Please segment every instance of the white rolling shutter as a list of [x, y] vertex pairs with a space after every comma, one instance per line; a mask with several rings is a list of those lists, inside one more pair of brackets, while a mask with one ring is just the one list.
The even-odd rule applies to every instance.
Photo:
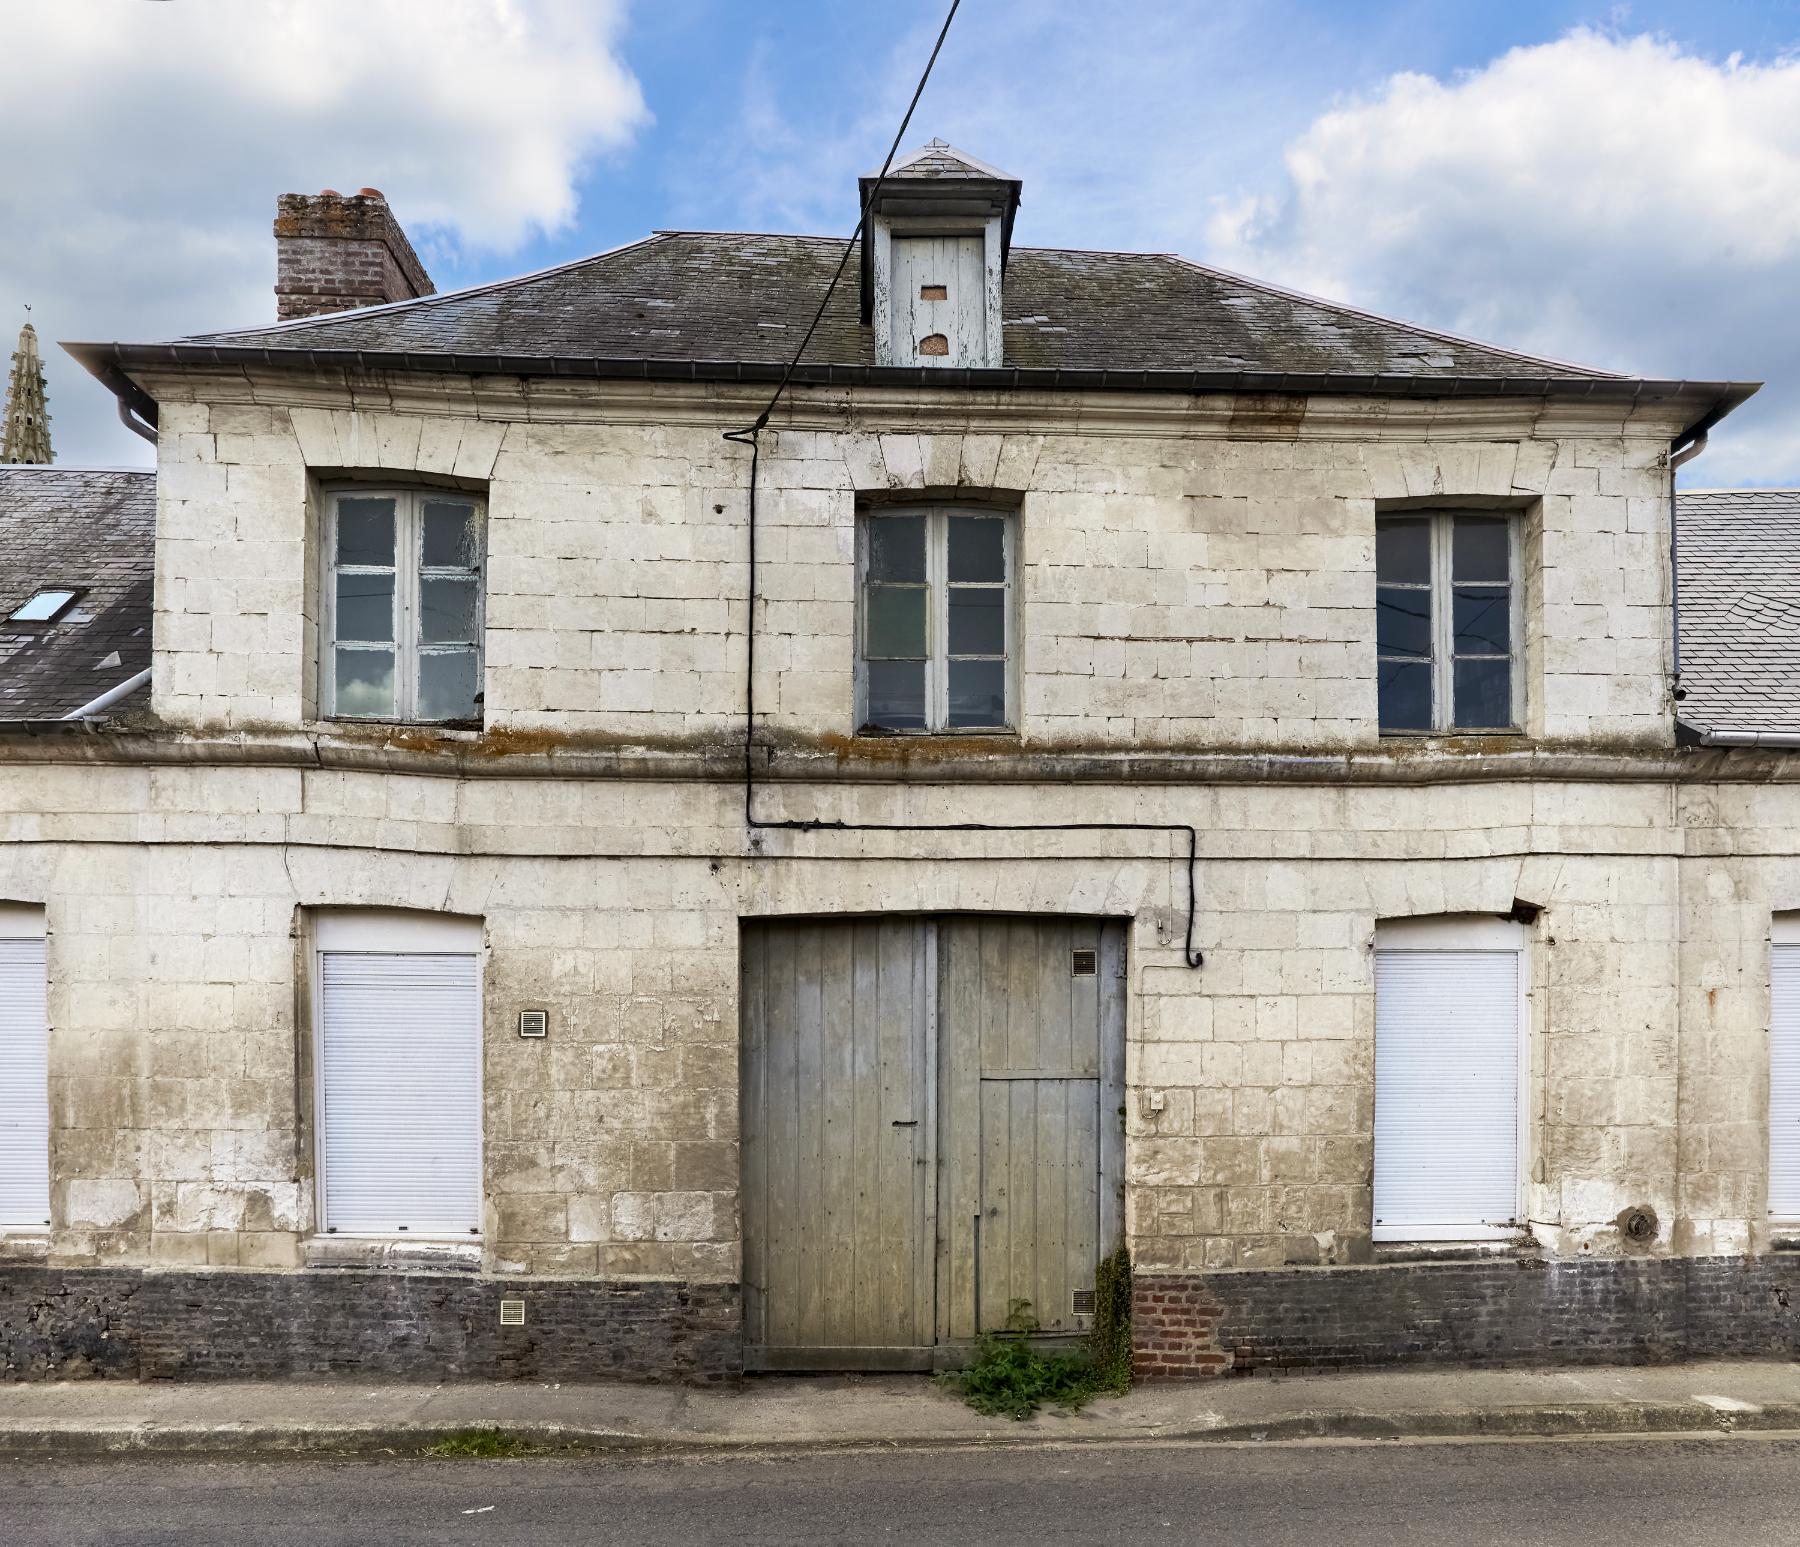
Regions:
[[48, 1097], [46, 963], [44, 938], [0, 938], [0, 1228], [42, 1230], [49, 1224]]
[[1376, 1085], [1374, 1171], [1374, 1240], [1471, 1240], [1506, 1235], [1516, 1228], [1519, 1192], [1520, 953], [1512, 950], [1378, 949], [1376, 955]]
[[1770, 1078], [1769, 1107], [1770, 1145], [1768, 1210], [1772, 1217], [1784, 1220], [1800, 1219], [1800, 944], [1773, 944], [1771, 956]]
[[341, 1233], [467, 1236], [481, 1224], [480, 969], [477, 953], [322, 951], [320, 978], [323, 1133], [324, 1228]]

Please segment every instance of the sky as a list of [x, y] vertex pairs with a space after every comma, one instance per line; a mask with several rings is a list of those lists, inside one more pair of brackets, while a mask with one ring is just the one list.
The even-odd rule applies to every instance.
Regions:
[[[1379, 312], [1552, 357], [1657, 377], [1766, 381], [1683, 477], [1692, 487], [1800, 484], [1800, 0], [1604, 3], [1536, 0], [964, 0], [907, 141], [938, 135], [1025, 181], [1015, 241], [1031, 245], [1170, 251]], [[376, 186], [384, 191], [442, 290], [528, 272], [672, 227], [847, 234], [856, 221], [856, 176], [880, 165], [948, 0], [134, 0], [0, 0], [0, 56], [9, 62], [0, 173], [0, 360], [27, 311], [46, 341], [55, 449], [71, 465], [147, 465], [152, 449], [118, 425], [110, 396], [55, 347], [53, 340], [153, 340], [273, 319], [273, 211], [278, 193]]]

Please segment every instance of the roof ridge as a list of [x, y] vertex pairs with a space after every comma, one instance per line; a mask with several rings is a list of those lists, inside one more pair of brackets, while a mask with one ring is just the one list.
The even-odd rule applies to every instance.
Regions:
[[1634, 380], [1629, 373], [1608, 370], [1542, 355], [1533, 354], [1469, 336], [1427, 326], [1258, 279], [1191, 259], [1179, 254], [1167, 254], [1172, 260], [1196, 271], [1244, 285], [1278, 296], [1460, 345], [1476, 348], [1540, 366], [1550, 366], [1587, 376], [1617, 380]]
[[156, 476], [156, 468], [113, 466], [92, 466], [76, 464], [53, 463], [49, 464], [0, 464], [0, 475], [57, 473], [116, 474], [152, 478]]
[[283, 321], [183, 336], [178, 342], [221, 339], [245, 335], [287, 331], [350, 319], [357, 319], [456, 300], [520, 285], [583, 266], [662, 239], [666, 233], [654, 232], [649, 235], [579, 258], [503, 279], [403, 300], [290, 319]]

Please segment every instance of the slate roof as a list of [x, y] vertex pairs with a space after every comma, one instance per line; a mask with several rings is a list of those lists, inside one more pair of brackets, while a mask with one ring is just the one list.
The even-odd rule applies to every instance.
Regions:
[[[192, 336], [176, 343], [186, 359], [204, 350], [334, 351], [536, 359], [726, 362], [780, 366], [791, 357], [847, 245], [841, 238], [664, 231], [628, 246], [519, 279], [293, 323]], [[1441, 385], [1454, 378], [1623, 382], [1625, 377], [1485, 345], [1294, 294], [1169, 255], [1014, 247], [1005, 279], [1004, 363], [1007, 368], [1066, 371], [1287, 373], [1418, 378]], [[872, 332], [860, 322], [855, 251], [807, 354], [807, 361], [872, 367]]]
[[1696, 729], [1800, 734], [1800, 490], [1678, 491], [1677, 506], [1680, 581], [1681, 721]]
[[[4, 466], [0, 468], [0, 721], [55, 720], [86, 703], [150, 665], [155, 489], [153, 473], [64, 469], [56, 466]], [[59, 620], [42, 624], [9, 623], [6, 618], [38, 590], [53, 586], [78, 589], [81, 594]], [[148, 689], [140, 689], [120, 707], [136, 707]]]
[[[940, 138], [933, 138], [920, 148], [896, 158], [887, 172], [887, 182], [917, 179], [966, 179], [993, 180], [1017, 184], [1019, 180], [950, 145]], [[862, 181], [869, 182], [881, 175], [878, 171], [864, 175]]]

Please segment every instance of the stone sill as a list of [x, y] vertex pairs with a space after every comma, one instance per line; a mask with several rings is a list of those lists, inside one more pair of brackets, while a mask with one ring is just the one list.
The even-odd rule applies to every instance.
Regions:
[[1375, 1243], [1372, 1248], [1373, 1262], [1379, 1265], [1412, 1263], [1464, 1262], [1508, 1259], [1536, 1255], [1541, 1248], [1528, 1234], [1499, 1240], [1400, 1242]]
[[478, 1240], [408, 1240], [403, 1238], [324, 1235], [311, 1237], [301, 1244], [302, 1265], [307, 1268], [407, 1271], [416, 1270], [479, 1272], [483, 1263], [483, 1247]]
[[51, 1239], [48, 1231], [21, 1230], [6, 1231], [0, 1230], [0, 1261], [46, 1261], [50, 1253]]

